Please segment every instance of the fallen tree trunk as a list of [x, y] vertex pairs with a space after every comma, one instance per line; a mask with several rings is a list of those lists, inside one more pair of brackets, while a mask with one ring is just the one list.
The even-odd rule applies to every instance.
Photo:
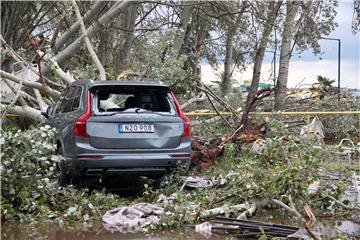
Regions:
[[82, 37], [83, 37], [86, 44], [87, 49], [89, 52], [92, 60], [94, 64], [99, 71], [100, 75], [100, 80], [106, 80], [106, 74], [105, 70], [96, 54], [90, 41], [90, 39], [87, 33], [86, 28], [84, 23], [79, 9], [77, 4], [75, 0], [72, 0], [72, 3], [75, 9], [75, 11], [80, 27], [82, 33]]
[[[123, 1], [118, 3], [117, 4], [116, 2], [114, 7], [112, 8], [101, 17], [88, 28], [87, 27], [86, 33], [88, 37], [91, 37], [95, 35], [101, 28], [109, 23], [119, 14], [131, 5], [134, 2], [128, 1]], [[55, 61], [60, 65], [62, 64], [75, 53], [80, 50], [81, 41], [83, 37], [84, 36], [81, 36], [78, 38], [68, 46], [62, 51], [57, 54], [54, 58]], [[45, 68], [44, 70], [45, 72], [49, 70]]]
[[[78, 31], [80, 24], [79, 20], [73, 24], [68, 31], [63, 34], [55, 43], [53, 49], [56, 54], [74, 35], [76, 31]], [[107, 3], [107, 1], [96, 1], [89, 11], [87, 11], [83, 18], [83, 22], [87, 23], [96, 15], [100, 13]]]
[[20, 84], [21, 82], [24, 86], [37, 89], [46, 93], [53, 97], [57, 98], [60, 94], [59, 92], [47, 86], [45, 86], [39, 83], [21, 79], [14, 75], [6, 72], [2, 70], [0, 70], [0, 76], [5, 78], [9, 80]]
[[1, 114], [3, 114], [7, 112], [8, 111], [14, 114], [20, 115], [21, 116], [25, 116], [30, 118], [38, 122], [44, 119], [42, 115], [41, 116], [41, 111], [40, 111], [28, 106], [16, 106], [8, 107], [7, 105], [1, 104]]

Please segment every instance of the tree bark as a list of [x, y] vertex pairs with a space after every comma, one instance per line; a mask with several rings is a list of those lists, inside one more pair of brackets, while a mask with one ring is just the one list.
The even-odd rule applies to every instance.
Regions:
[[292, 41], [295, 31], [294, 32], [295, 18], [299, 7], [299, 3], [295, 1], [287, 1], [286, 5], [287, 7], [287, 12], [284, 24], [283, 26], [282, 39], [280, 58], [279, 67], [279, 73], [277, 82], [275, 90], [275, 110], [283, 110], [285, 106], [287, 93], [287, 82], [288, 78], [289, 66], [291, 55], [291, 47]]
[[[118, 3], [101, 17], [88, 28], [86, 32], [89, 38], [95, 35], [102, 27], [110, 22], [121, 12], [128, 8], [128, 6], [132, 4], [132, 2], [130, 1], [123, 1], [119, 3]], [[75, 53], [80, 50], [80, 46], [82, 38], [82, 36], [78, 38], [68, 46], [62, 51], [60, 52], [54, 57], [56, 62], [60, 65], [62, 64]], [[45, 72], [49, 70], [48, 68], [45, 68], [44, 71]]]
[[135, 23], [138, 15], [137, 12], [138, 4], [133, 4], [135, 5], [130, 6], [126, 15], [125, 14], [126, 23], [123, 25], [126, 27], [126, 31], [124, 35], [125, 40], [124, 41], [122, 48], [119, 52], [118, 61], [117, 66], [118, 64], [118, 70], [120, 70], [119, 74], [129, 62], [132, 45], [135, 37]]
[[[53, 49], [54, 53], [56, 53], [72, 38], [80, 27], [80, 22], [78, 21], [71, 26], [69, 30], [62, 35], [59, 39], [55, 41], [55, 44]], [[107, 1], [97, 1], [91, 8], [83, 17], [83, 22], [88, 23], [89, 23], [91, 19], [95, 17], [105, 6], [107, 3]]]
[[248, 114], [250, 111], [257, 92], [260, 79], [263, 59], [266, 48], [269, 41], [269, 37], [273, 28], [274, 23], [276, 19], [278, 10], [281, 6], [282, 2], [278, 2], [271, 1], [269, 4], [269, 8], [262, 36], [258, 47], [255, 56], [252, 80], [246, 102], [245, 109], [242, 115], [241, 123], [246, 130], [248, 123]]
[[62, 79], [65, 83], [70, 84], [76, 80], [69, 74], [64, 71], [58, 64], [52, 55], [50, 49], [49, 50], [44, 56], [44, 60], [48, 63], [49, 68], [58, 76]]
[[75, 0], [72, 0], [72, 3], [75, 9], [75, 11], [78, 21], [80, 24], [80, 28], [82, 33], [82, 37], [83, 37], [86, 44], [86, 46], [90, 54], [92, 60], [99, 71], [100, 76], [100, 80], [106, 80], [106, 74], [105, 70], [98, 57], [91, 43], [84, 24], [80, 11], [77, 4]]
[[8, 107], [7, 105], [1, 104], [1, 107], [2, 111], [8, 111], [14, 114], [20, 115], [26, 117], [28, 117], [36, 121], [40, 121], [44, 119], [41, 114], [41, 111], [40, 111], [28, 106], [16, 106]]
[[238, 15], [234, 24], [229, 27], [226, 34], [226, 48], [224, 64], [224, 75], [222, 81], [221, 90], [222, 96], [225, 96], [232, 92], [232, 84], [231, 80], [233, 64], [233, 46], [234, 38], [238, 29], [247, 5], [245, 1], [240, 13]]
[[53, 97], [57, 98], [60, 94], [59, 92], [47, 86], [45, 86], [39, 83], [21, 79], [13, 75], [2, 70], [0, 70], [0, 76], [5, 78], [9, 80], [20, 84], [21, 82], [24, 86], [37, 89], [42, 91]]
[[[200, 62], [201, 58], [201, 48], [204, 42], [206, 35], [206, 28], [203, 26], [198, 26], [198, 28], [196, 42], [194, 54], [194, 58], [193, 69], [192, 71], [194, 76], [198, 78], [196, 79], [200, 79], [201, 77], [201, 66]], [[200, 24], [199, 22], [198, 24]]]
[[[183, 7], [183, 9], [182, 14], [179, 27], [178, 26], [178, 31], [174, 40], [174, 42], [172, 48], [172, 55], [175, 56], [179, 56], [181, 47], [184, 41], [184, 38], [187, 27], [191, 17], [194, 6], [192, 5], [187, 5]], [[186, 2], [189, 3], [191, 2]]]

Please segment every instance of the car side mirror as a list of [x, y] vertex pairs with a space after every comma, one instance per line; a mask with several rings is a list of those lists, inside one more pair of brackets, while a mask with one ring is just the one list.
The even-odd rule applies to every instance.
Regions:
[[41, 116], [42, 114], [45, 118], [49, 118], [51, 110], [51, 106], [47, 106], [49, 105], [45, 106], [45, 107], [41, 109]]

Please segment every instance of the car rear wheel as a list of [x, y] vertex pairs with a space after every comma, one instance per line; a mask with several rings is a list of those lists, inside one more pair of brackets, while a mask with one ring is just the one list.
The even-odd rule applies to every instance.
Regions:
[[[78, 182], [77, 178], [74, 177], [67, 173], [67, 169], [66, 168], [65, 163], [63, 160], [58, 163], [58, 169], [59, 173], [57, 181], [58, 182], [58, 186], [63, 187], [65, 187], [71, 184], [73, 184], [75, 187], [78, 183]], [[63, 153], [60, 145], [56, 151], [58, 155], [63, 155]]]
[[58, 184], [60, 187], [64, 187], [68, 185], [70, 185], [72, 177], [71, 179], [71, 176], [68, 174], [67, 174], [60, 170], [60, 173], [58, 177]]

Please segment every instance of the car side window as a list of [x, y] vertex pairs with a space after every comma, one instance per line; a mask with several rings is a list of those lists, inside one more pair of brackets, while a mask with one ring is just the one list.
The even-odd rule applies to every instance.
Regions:
[[67, 93], [69, 89], [67, 89], [63, 91], [60, 96], [54, 107], [53, 111], [53, 115], [59, 114], [60, 112], [60, 107], [63, 101], [64, 97]]
[[74, 91], [74, 87], [70, 87], [67, 91], [62, 100], [59, 108], [59, 112], [64, 113], [69, 112], [71, 109], [72, 103], [71, 98]]
[[78, 110], [80, 106], [80, 101], [82, 89], [81, 87], [75, 87], [71, 98], [71, 104], [72, 102], [70, 112]]

